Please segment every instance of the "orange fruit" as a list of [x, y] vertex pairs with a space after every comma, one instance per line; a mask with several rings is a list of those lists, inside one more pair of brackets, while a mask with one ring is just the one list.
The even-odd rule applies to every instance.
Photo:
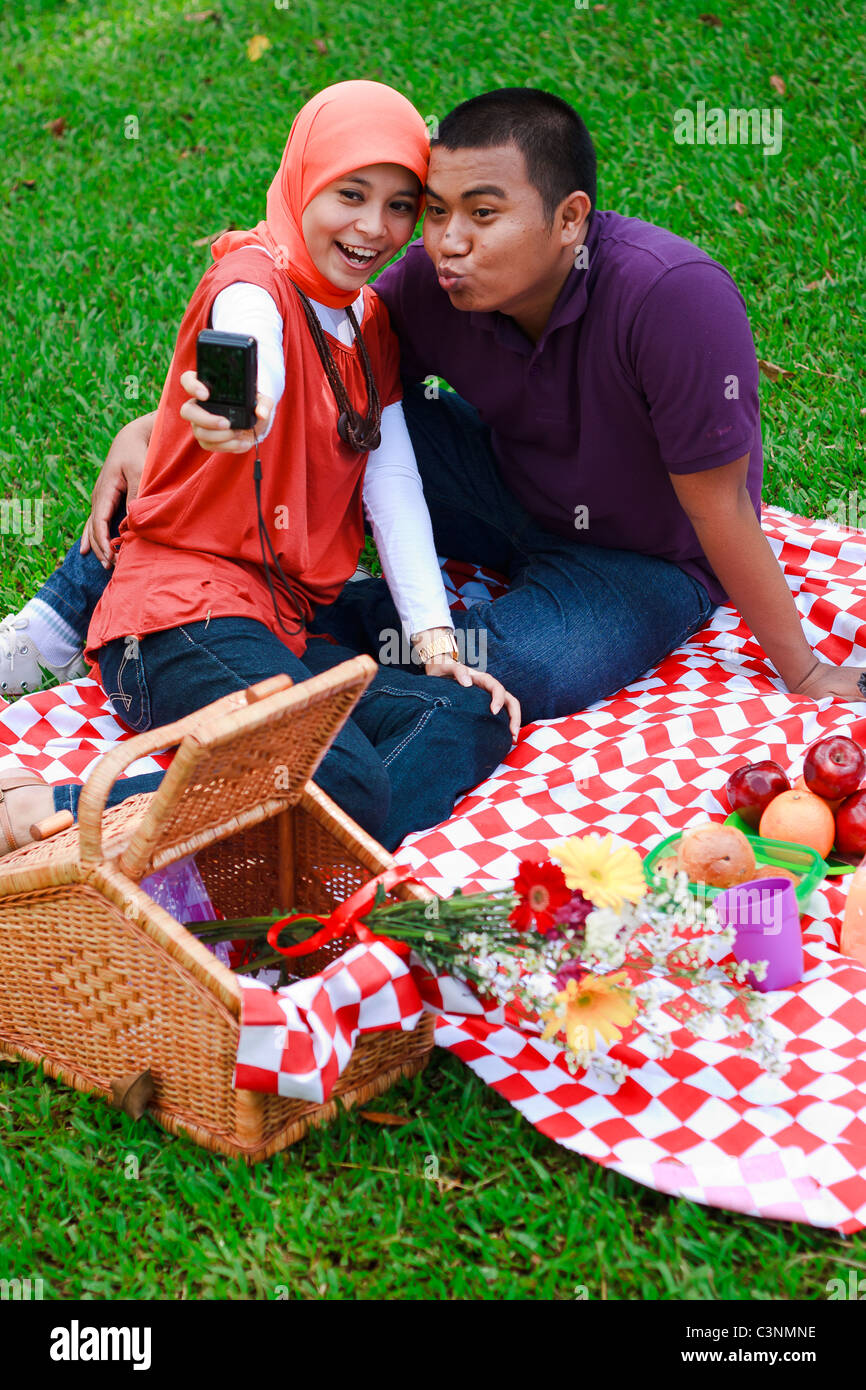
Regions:
[[[830, 809], [834, 815], [844, 798], [830, 800], [824, 797], [820, 797]], [[814, 795], [807, 786], [804, 777], [801, 775], [793, 785], [793, 789], [809, 792]]]
[[763, 837], [809, 846], [825, 858], [832, 847], [835, 836], [835, 821], [831, 809], [823, 799], [804, 789], [794, 788], [775, 797], [765, 808], [759, 824], [759, 834]]

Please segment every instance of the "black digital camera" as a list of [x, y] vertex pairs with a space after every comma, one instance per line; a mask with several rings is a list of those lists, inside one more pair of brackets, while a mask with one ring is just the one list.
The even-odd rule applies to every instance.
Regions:
[[252, 429], [256, 421], [255, 411], [257, 388], [257, 340], [251, 336], [206, 329], [198, 334], [196, 356], [196, 376], [210, 390], [209, 399], [198, 402], [206, 410], [229, 420], [231, 428], [243, 430]]

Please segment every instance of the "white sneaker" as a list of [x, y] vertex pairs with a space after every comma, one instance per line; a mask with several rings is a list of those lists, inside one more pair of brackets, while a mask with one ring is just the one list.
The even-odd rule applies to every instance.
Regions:
[[11, 613], [0, 624], [0, 695], [6, 698], [37, 691], [47, 684], [49, 677], [55, 677], [60, 683], [88, 675], [88, 668], [80, 652], [66, 666], [55, 666], [45, 660], [28, 633], [29, 620]]
[[348, 582], [355, 582], [375, 577], [374, 576], [366, 561], [359, 561], [358, 565], [355, 572], [350, 578]]

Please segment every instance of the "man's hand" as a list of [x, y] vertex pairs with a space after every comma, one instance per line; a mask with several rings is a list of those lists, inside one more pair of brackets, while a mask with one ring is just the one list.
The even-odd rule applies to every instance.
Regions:
[[112, 550], [109, 530], [110, 522], [119, 501], [125, 495], [130, 502], [137, 494], [155, 418], [155, 411], [146, 416], [140, 417], [121, 428], [111, 445], [92, 493], [91, 513], [85, 525], [80, 544], [80, 554], [86, 554], [91, 548], [105, 569], [114, 565], [115, 556]]
[[670, 476], [675, 491], [718, 578], [791, 693], [817, 700], [831, 698], [862, 704], [866, 698], [857, 685], [863, 668], [835, 666], [818, 659], [807, 642], [796, 606], [780, 566], [761, 527], [746, 489], [749, 455], [730, 464], [692, 474]]
[[508, 712], [510, 729], [513, 742], [517, 740], [521, 725], [521, 712], [519, 703], [515, 697], [505, 690], [504, 686], [490, 674], [473, 667], [469, 667], [447, 655], [432, 657], [425, 665], [425, 671], [428, 676], [448, 676], [467, 688], [476, 685], [491, 693], [491, 712], [496, 715], [504, 705]]
[[866, 697], [857, 682], [866, 672], [861, 668], [843, 666], [839, 667], [818, 660], [813, 668], [799, 684], [791, 687], [792, 693], [801, 694], [818, 701], [829, 697], [853, 703], [866, 703]]
[[[207, 399], [209, 395], [208, 387], [198, 379], [193, 371], [189, 370], [183, 373], [180, 379], [183, 388], [189, 397], [180, 410], [181, 417], [190, 423], [194, 435], [200, 446], [208, 452], [246, 453], [253, 448], [255, 441], [253, 430], [236, 430], [229, 428], [229, 421], [204, 409], [198, 402]], [[274, 401], [269, 397], [257, 392], [255, 413], [259, 422], [255, 432], [260, 438], [267, 430], [274, 407]]]

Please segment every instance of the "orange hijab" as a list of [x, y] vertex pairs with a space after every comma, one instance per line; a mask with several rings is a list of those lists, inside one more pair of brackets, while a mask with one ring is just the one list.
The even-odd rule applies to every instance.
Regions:
[[267, 194], [266, 218], [250, 230], [227, 232], [211, 245], [215, 260], [242, 246], [260, 244], [270, 251], [309, 297], [333, 308], [345, 308], [354, 301], [358, 292], [338, 289], [319, 272], [308, 252], [302, 233], [302, 213], [315, 196], [333, 181], [360, 167], [381, 163], [398, 164], [414, 172], [424, 186], [429, 155], [429, 138], [425, 123], [407, 98], [388, 85], [366, 80], [352, 80], [335, 84], [321, 91], [304, 106], [294, 120], [280, 165]]

